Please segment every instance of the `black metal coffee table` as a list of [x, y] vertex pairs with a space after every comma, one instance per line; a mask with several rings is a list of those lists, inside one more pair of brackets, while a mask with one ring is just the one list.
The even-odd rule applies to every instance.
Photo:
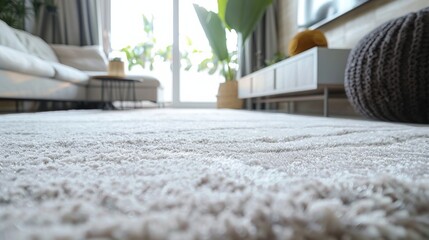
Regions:
[[[102, 108], [107, 110], [112, 109], [117, 109], [112, 103], [116, 100], [121, 101], [121, 109], [124, 109], [123, 104], [124, 100], [129, 100], [130, 96], [134, 104], [133, 108], [136, 108], [136, 91], [135, 86], [136, 82], [140, 82], [140, 80], [124, 77], [104, 75], [99, 76], [93, 76], [92, 79], [101, 80], [101, 96]], [[123, 89], [126, 89], [125, 94], [124, 93]]]

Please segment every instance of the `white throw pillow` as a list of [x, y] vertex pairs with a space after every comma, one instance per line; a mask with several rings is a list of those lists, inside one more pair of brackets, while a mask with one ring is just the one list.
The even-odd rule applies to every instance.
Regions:
[[59, 61], [56, 55], [49, 45], [43, 40], [39, 37], [33, 35], [27, 32], [21, 30], [13, 29], [14, 32], [22, 44], [26, 49], [28, 54], [33, 54], [41, 59], [53, 62], [59, 62]]
[[58, 63], [52, 63], [52, 67], [53, 66], [55, 70], [55, 74], [54, 78], [60, 80], [76, 83], [83, 82], [89, 80], [89, 76], [83, 72], [77, 69]]
[[0, 69], [16, 72], [23, 73], [29, 75], [44, 77], [54, 77], [55, 71], [53, 67], [50, 62], [45, 61], [33, 55], [29, 54], [4, 46], [0, 46]]
[[21, 43], [15, 34], [11, 27], [9, 27], [6, 23], [1, 20], [0, 21], [0, 45], [4, 46], [23, 52], [27, 52], [25, 48]]
[[57, 45], [50, 45], [55, 52], [58, 58], [61, 63], [78, 69], [84, 71], [107, 71], [107, 66], [108, 62], [106, 57], [104, 53], [99, 46], [79, 46]]

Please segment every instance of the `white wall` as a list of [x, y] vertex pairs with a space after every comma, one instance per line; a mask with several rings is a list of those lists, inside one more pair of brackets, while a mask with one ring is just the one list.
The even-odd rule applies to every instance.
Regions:
[[[378, 26], [391, 19], [397, 18], [410, 12], [416, 11], [429, 6], [429, 1], [425, 0], [373, 0], [368, 3], [344, 15], [321, 27], [319, 29], [326, 34], [330, 48], [351, 48], [365, 35]], [[290, 40], [296, 33], [300, 31], [297, 26], [297, 2], [303, 0], [279, 0], [279, 48], [282, 53], [287, 53], [287, 47]]]

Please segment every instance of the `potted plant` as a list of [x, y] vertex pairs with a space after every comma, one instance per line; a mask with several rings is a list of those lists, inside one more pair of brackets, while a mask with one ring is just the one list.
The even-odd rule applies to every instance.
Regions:
[[109, 59], [108, 70], [108, 75], [113, 76], [119, 77], [123, 77], [125, 76], [124, 63], [120, 57], [113, 57], [110, 61]]
[[228, 51], [226, 41], [226, 30], [232, 30], [236, 31], [242, 46], [250, 34], [251, 34], [264, 13], [266, 8], [272, 3], [272, 0], [218, 0], [218, 14], [208, 10], [195, 4], [194, 7], [207, 38], [212, 49], [213, 54], [219, 64], [221, 74], [225, 77], [225, 82], [220, 84], [218, 94], [218, 100], [217, 104], [218, 108], [233, 108], [237, 109], [242, 108], [242, 100], [238, 99], [238, 84], [236, 80], [236, 70], [232, 66], [233, 59], [232, 55], [234, 51]]

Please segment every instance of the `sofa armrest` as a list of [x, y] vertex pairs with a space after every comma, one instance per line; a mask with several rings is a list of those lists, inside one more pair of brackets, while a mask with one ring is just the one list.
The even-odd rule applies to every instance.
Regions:
[[61, 63], [75, 68], [84, 71], [107, 71], [108, 61], [105, 55], [100, 46], [76, 46], [62, 45], [52, 44], [51, 46], [58, 58]]
[[42, 77], [54, 77], [55, 71], [50, 62], [45, 61], [37, 57], [30, 54], [26, 53], [7, 47], [0, 45], [0, 69], [15, 72], [37, 76]]

